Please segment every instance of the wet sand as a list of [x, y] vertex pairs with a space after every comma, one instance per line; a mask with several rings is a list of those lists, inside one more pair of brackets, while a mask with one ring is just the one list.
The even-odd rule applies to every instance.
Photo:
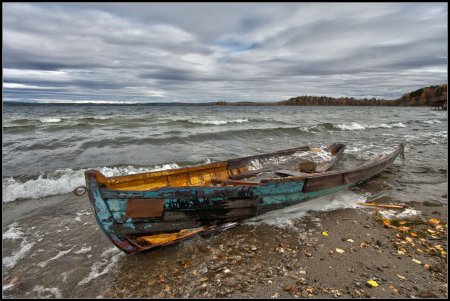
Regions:
[[[447, 205], [440, 202], [406, 202], [407, 211], [416, 210], [420, 214], [402, 218], [401, 225], [393, 221], [385, 225], [375, 208], [340, 209], [321, 212], [310, 212], [304, 217], [293, 220], [289, 227], [274, 226], [263, 223], [241, 225], [210, 237], [199, 237], [145, 254], [128, 256], [115, 248], [98, 228], [85, 196], [78, 198], [72, 195], [44, 198], [37, 209], [30, 207], [30, 201], [20, 201], [3, 210], [3, 296], [8, 298], [27, 297], [51, 297], [80, 298], [97, 297], [130, 298], [134, 297], [165, 298], [209, 297], [220, 298], [342, 297], [383, 298], [415, 297], [446, 298], [448, 289], [447, 274]], [[390, 203], [398, 201], [386, 197], [376, 201]], [[368, 287], [368, 280], [374, 280], [379, 287]], [[447, 195], [441, 195], [444, 201]]]

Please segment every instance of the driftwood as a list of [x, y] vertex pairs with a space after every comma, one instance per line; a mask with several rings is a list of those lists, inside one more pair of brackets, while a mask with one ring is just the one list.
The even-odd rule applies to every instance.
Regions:
[[367, 203], [358, 203], [358, 205], [366, 206], [371, 207], [380, 208], [389, 209], [402, 210], [406, 208], [406, 206], [402, 205], [383, 204]]

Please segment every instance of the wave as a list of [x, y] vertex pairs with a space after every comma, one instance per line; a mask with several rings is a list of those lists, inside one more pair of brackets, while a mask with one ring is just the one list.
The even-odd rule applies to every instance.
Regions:
[[419, 119], [414, 119], [406, 121], [407, 124], [439, 124], [445, 122], [447, 122], [447, 118], [443, 118], [438, 117], [431, 119], [427, 120]]
[[448, 144], [448, 132], [446, 131], [439, 131], [437, 132], [427, 132], [419, 133], [416, 135], [404, 135], [404, 137], [408, 143], [412, 143], [414, 145], [418, 144], [422, 145], [439, 144]]
[[223, 120], [207, 120], [203, 121], [193, 120], [186, 120], [189, 122], [197, 124], [212, 125], [221, 125], [231, 123], [240, 123], [249, 122], [248, 118], [244, 118], [246, 119], [241, 119]]
[[[2, 185], [3, 185], [3, 202], [6, 203], [22, 199], [35, 199], [50, 196], [65, 194], [71, 192], [77, 187], [85, 185], [84, 172], [88, 169], [73, 170], [68, 168], [66, 169], [59, 169], [48, 174], [41, 174], [35, 179], [28, 179], [22, 180], [12, 177], [4, 178]], [[117, 167], [109, 167], [93, 168], [98, 170], [108, 177], [128, 174], [132, 174], [163, 170], [181, 168], [175, 163], [170, 163], [159, 166], [147, 167], [135, 167], [131, 166]]]
[[302, 130], [298, 127], [276, 127], [274, 128], [248, 128], [217, 131], [208, 131], [196, 133], [186, 132], [184, 134], [168, 135], [171, 131], [163, 133], [163, 137], [147, 137], [143, 138], [137, 137], [122, 137], [121, 139], [113, 138], [106, 138], [101, 140], [89, 141], [83, 143], [79, 148], [84, 150], [93, 147], [116, 147], [134, 145], [158, 145], [174, 143], [197, 143], [214, 140], [225, 140], [231, 138], [240, 138], [258, 135], [265, 138], [268, 135], [274, 135], [281, 134], [286, 135], [291, 134], [297, 136]]
[[365, 125], [355, 122], [343, 124], [336, 124], [325, 122], [326, 123], [321, 123], [313, 125], [307, 125], [300, 128], [301, 131], [315, 133], [324, 129], [327, 130], [333, 130], [347, 131], [362, 130], [382, 128], [405, 128], [407, 127], [404, 123], [400, 122], [386, 123], [369, 125]]
[[422, 123], [431, 124], [442, 123], [441, 121], [437, 119], [432, 119], [434, 120], [427, 120], [421, 121]]
[[62, 121], [62, 119], [58, 117], [44, 117], [39, 120], [43, 123], [57, 123]]
[[388, 146], [382, 144], [378, 144], [359, 142], [354, 142], [354, 143], [347, 145], [345, 150], [345, 154], [350, 155], [359, 160], [367, 161], [368, 160], [372, 160], [376, 155], [380, 155], [382, 154], [386, 155], [390, 153], [395, 149], [396, 145]]
[[357, 130], [371, 129], [382, 128], [406, 128], [406, 125], [400, 122], [387, 124], [385, 123], [381, 124], [367, 125], [362, 125], [356, 122], [353, 122], [349, 124], [339, 124], [334, 126], [334, 128], [336, 128], [340, 130], [350, 130], [348, 131]]
[[350, 123], [352, 124], [338, 124], [333, 127], [341, 130], [362, 130], [366, 129], [366, 127], [358, 123], [354, 122]]
[[[397, 128], [407, 127], [402, 123], [368, 125], [362, 125], [356, 122], [348, 124], [339, 124], [325, 123], [302, 126], [249, 127], [245, 128], [233, 128], [229, 129], [220, 127], [215, 128], [218, 130], [189, 130], [188, 124], [194, 125], [194, 123], [183, 121], [176, 122], [184, 122], [183, 127], [179, 126], [175, 128], [171, 127], [159, 133], [154, 132], [148, 136], [136, 135], [120, 135], [120, 137], [105, 136], [98, 136], [93, 140], [75, 140], [80, 142], [78, 149], [83, 150], [94, 148], [119, 147], [133, 145], [159, 145], [175, 143], [202, 143], [208, 141], [226, 140], [231, 138], [236, 139], [241, 138], [245, 139], [258, 136], [262, 138], [279, 136], [279, 135], [296, 137], [300, 136], [310, 136], [320, 132], [336, 129], [342, 131], [367, 130], [379, 128]], [[31, 146], [28, 145], [20, 151], [25, 151], [29, 148], [36, 149], [54, 149], [65, 146], [60, 143], [66, 144], [72, 141], [58, 141], [51, 143], [38, 143]], [[83, 129], [78, 126], [74, 128]]]
[[254, 159], [249, 162], [249, 170], [258, 170], [263, 168], [272, 167], [274, 168], [281, 165], [287, 164], [291, 166], [296, 165], [301, 161], [304, 160], [312, 162], [321, 163], [327, 161], [331, 161], [332, 157], [331, 153], [323, 145], [313, 152], [307, 151], [296, 152], [293, 154], [285, 156], [276, 156], [268, 158], [262, 159]]

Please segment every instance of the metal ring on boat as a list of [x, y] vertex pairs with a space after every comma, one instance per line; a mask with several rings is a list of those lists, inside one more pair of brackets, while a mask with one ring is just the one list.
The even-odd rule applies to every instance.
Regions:
[[73, 192], [75, 195], [80, 196], [86, 193], [87, 191], [87, 187], [85, 186], [81, 186], [76, 188], [75, 188]]

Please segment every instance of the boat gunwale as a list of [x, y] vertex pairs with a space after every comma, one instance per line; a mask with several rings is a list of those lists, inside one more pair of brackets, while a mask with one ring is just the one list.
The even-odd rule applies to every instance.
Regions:
[[137, 179], [144, 176], [144, 178], [149, 177], [170, 175], [179, 173], [195, 171], [212, 168], [228, 166], [229, 163], [232, 163], [259, 158], [259, 157], [270, 156], [283, 155], [283, 153], [295, 152], [301, 150], [307, 151], [312, 148], [309, 146], [299, 146], [301, 147], [292, 148], [278, 151], [247, 156], [234, 158], [222, 161], [207, 163], [193, 166], [189, 166], [172, 169], [145, 172], [127, 175], [121, 175], [108, 177], [99, 171], [94, 169], [100, 175], [107, 181], [118, 180], [128, 180], [132, 177]]

